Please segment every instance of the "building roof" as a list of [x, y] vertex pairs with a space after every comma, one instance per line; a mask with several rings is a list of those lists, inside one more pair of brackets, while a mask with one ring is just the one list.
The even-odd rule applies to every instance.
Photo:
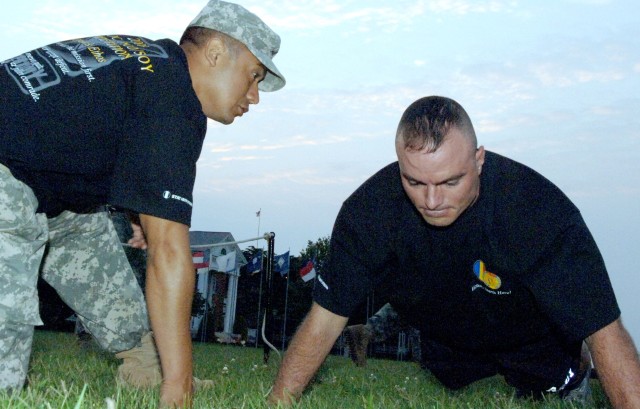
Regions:
[[236, 264], [243, 265], [247, 264], [247, 260], [241, 250], [232, 234], [229, 232], [218, 232], [196, 231], [189, 231], [190, 243], [193, 246], [212, 245], [214, 255], [220, 255], [222, 250], [225, 249], [225, 254], [235, 250], [236, 253]]

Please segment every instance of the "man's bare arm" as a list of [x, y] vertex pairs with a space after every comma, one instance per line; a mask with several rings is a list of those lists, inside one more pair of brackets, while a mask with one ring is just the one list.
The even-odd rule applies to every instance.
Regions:
[[601, 384], [613, 407], [618, 409], [629, 408], [640, 408], [640, 362], [637, 351], [630, 336], [622, 324], [622, 320], [618, 319], [590, 336], [587, 341]]
[[334, 314], [320, 306], [314, 302], [310, 311], [301, 325], [288, 348], [281, 365], [269, 400], [272, 403], [281, 402], [287, 404], [300, 396], [313, 376], [325, 359], [347, 322], [348, 318]]
[[148, 248], [146, 284], [146, 295], [151, 324], [160, 358], [163, 375], [160, 400], [163, 406], [174, 407], [190, 406], [191, 399], [193, 370], [192, 361], [192, 346], [189, 326], [195, 279], [195, 274], [189, 244], [189, 226], [147, 215], [140, 215], [141, 224], [145, 234]]

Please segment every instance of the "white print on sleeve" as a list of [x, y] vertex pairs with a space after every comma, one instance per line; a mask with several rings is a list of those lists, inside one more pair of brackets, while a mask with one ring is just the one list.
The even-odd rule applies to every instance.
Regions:
[[163, 198], [177, 200], [183, 202], [187, 204], [191, 207], [193, 207], [193, 206], [192, 202], [185, 198], [175, 194], [173, 194], [168, 190], [163, 192]]

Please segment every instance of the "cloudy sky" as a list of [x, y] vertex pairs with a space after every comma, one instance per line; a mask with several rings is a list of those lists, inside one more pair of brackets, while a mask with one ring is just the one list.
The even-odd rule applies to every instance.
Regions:
[[[480, 143], [490, 150], [507, 155], [536, 169], [561, 187], [580, 208], [605, 258], [627, 325], [636, 341], [640, 343], [640, 262], [640, 81], [640, 5], [634, 0], [416, 0], [276, 0], [247, 0], [241, 3], [261, 17], [282, 36], [281, 52], [274, 60], [289, 82], [281, 92], [261, 94], [261, 103], [229, 127], [211, 122], [199, 164], [192, 229], [230, 232], [241, 241], [272, 230], [276, 235], [275, 247], [278, 254], [290, 250], [294, 256], [312, 240], [329, 235], [341, 202], [369, 176], [395, 158], [393, 141], [396, 125], [405, 107], [418, 98], [434, 94], [450, 96], [465, 106], [475, 124]], [[205, 1], [105, 0], [100, 2], [38, 0], [6, 3], [0, 15], [0, 61], [54, 41], [97, 34], [123, 33], [178, 40], [184, 28], [203, 6]]]

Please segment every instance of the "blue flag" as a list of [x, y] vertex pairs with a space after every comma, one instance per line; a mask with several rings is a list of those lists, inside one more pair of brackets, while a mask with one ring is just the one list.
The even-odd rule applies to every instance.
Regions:
[[280, 272], [281, 276], [286, 276], [289, 272], [289, 261], [290, 259], [289, 254], [289, 250], [285, 253], [280, 255], [276, 255], [274, 258], [274, 271], [279, 272]]
[[261, 251], [255, 254], [254, 254], [252, 259], [251, 260], [247, 265], [247, 272], [252, 275], [261, 271], [262, 267], [262, 253]]

